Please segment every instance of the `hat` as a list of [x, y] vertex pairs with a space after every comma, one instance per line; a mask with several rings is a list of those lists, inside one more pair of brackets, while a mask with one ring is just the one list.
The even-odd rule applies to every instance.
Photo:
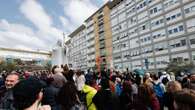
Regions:
[[44, 88], [44, 85], [39, 79], [35, 78], [31, 78], [33, 77], [26, 79], [21, 81], [14, 86], [13, 91], [14, 100], [19, 102], [24, 101], [28, 101], [30, 99], [36, 99], [40, 91]]
[[165, 75], [168, 73], [165, 71], [163, 71], [162, 74]]

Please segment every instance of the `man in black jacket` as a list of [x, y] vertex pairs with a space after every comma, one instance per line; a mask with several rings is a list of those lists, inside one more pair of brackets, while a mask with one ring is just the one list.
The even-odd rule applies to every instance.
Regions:
[[6, 77], [5, 83], [6, 91], [3, 95], [0, 100], [0, 109], [12, 110], [14, 109], [13, 104], [13, 96], [12, 89], [19, 81], [19, 74], [15, 72], [10, 74]]

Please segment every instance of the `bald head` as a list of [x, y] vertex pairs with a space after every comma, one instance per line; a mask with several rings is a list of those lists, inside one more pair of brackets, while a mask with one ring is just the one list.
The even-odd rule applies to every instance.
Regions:
[[15, 86], [19, 81], [19, 75], [17, 74], [9, 74], [6, 78], [5, 83], [6, 89], [9, 89]]

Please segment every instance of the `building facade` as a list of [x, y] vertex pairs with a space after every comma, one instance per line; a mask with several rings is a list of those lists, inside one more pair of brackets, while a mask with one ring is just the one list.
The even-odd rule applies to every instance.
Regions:
[[[79, 65], [75, 67], [80, 67], [84, 64], [86, 68], [90, 68], [97, 67], [98, 69], [105, 68], [112, 68], [119, 70], [126, 70], [127, 67], [130, 70], [138, 69], [155, 70], [159, 71], [162, 69], [166, 68], [170, 61], [183, 61], [192, 63], [195, 62], [195, 0], [114, 0], [108, 2], [99, 9], [85, 21], [85, 28], [83, 28], [84, 35], [79, 37], [75, 34], [70, 34], [72, 49], [70, 55], [73, 60], [73, 65]], [[77, 42], [78, 39], [85, 39], [84, 44], [80, 44], [81, 40]], [[76, 33], [81, 32], [77, 28]]]
[[71, 68], [75, 69], [79, 69], [83, 70], [83, 71], [87, 69], [87, 46], [86, 33], [86, 29], [84, 25], [82, 25], [78, 28], [68, 36], [72, 39], [70, 39], [69, 43], [67, 43], [68, 49], [68, 63], [71, 64]]
[[99, 10], [94, 13], [91, 17], [93, 19], [94, 25], [93, 23], [95, 38], [95, 61], [96, 69], [100, 70], [99, 71], [103, 69], [110, 68], [112, 67], [112, 38], [110, 20], [110, 10], [108, 2], [107, 4], [103, 5]]
[[112, 34], [113, 44], [113, 58], [114, 68], [121, 70], [125, 70], [127, 67], [131, 70], [137, 69], [160, 70], [166, 68], [169, 62], [173, 60], [180, 60], [190, 62], [194, 62], [195, 60], [195, 13], [195, 0], [114, 0], [112, 3], [111, 11], [110, 15], [111, 19]]
[[89, 18], [85, 21], [86, 25], [86, 33], [87, 47], [87, 67], [90, 68], [94, 68], [95, 66], [95, 33], [94, 29], [95, 30], [94, 26], [94, 22], [92, 18]]

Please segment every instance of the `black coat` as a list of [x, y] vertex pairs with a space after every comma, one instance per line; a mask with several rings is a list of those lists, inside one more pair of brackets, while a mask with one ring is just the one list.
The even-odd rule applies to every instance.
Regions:
[[13, 106], [14, 101], [12, 89], [8, 90], [7, 90], [0, 100], [0, 109], [11, 110], [15, 110]]
[[110, 89], [106, 89], [108, 90], [102, 90], [98, 91], [94, 97], [93, 96], [93, 101], [97, 108], [97, 110], [119, 110], [119, 101], [118, 97], [114, 94], [112, 93]]
[[59, 90], [60, 89], [55, 87], [51, 85], [47, 87], [46, 87], [43, 92], [43, 96], [42, 103], [44, 105], [50, 105], [52, 109], [53, 110], [59, 110], [59, 105], [57, 103], [56, 98]]

